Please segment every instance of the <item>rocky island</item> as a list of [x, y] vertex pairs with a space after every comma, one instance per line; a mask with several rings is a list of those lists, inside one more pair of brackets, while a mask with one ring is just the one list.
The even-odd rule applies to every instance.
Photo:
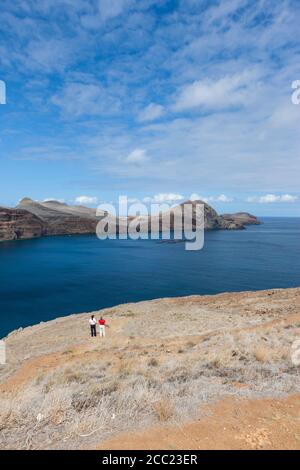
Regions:
[[[91, 234], [95, 233], [97, 224], [107, 213], [104, 212], [97, 215], [96, 209], [89, 208], [82, 206], [74, 206], [56, 201], [37, 202], [29, 198], [23, 198], [15, 208], [0, 207], [0, 241], [35, 238], [43, 236], [84, 234]], [[205, 209], [205, 230], [239, 230], [244, 229], [246, 225], [260, 223], [256, 217], [247, 213], [219, 215], [211, 206], [203, 202]], [[195, 205], [196, 201], [188, 201], [185, 203]]]

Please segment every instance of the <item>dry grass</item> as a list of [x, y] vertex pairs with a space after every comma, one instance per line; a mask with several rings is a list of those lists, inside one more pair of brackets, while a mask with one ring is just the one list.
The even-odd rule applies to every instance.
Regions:
[[[230, 394], [248, 397], [256, 393], [258, 396], [279, 395], [300, 386], [300, 377], [282, 373], [282, 367], [288, 368], [289, 362], [270, 363], [271, 358], [269, 349], [257, 349], [255, 358], [248, 333], [235, 338], [222, 335], [214, 340], [210, 347], [206, 343], [200, 343], [192, 350], [183, 354], [170, 355], [161, 362], [153, 357], [146, 362], [137, 355], [134, 359], [123, 351], [120, 357], [116, 356], [109, 366], [96, 360], [94, 364], [77, 362], [71, 366], [61, 367], [40, 375], [14, 396], [1, 401], [1, 413], [0, 418], [2, 433], [1, 448], [68, 448], [83, 447], [102, 440], [118, 432], [144, 427], [152, 423], [170, 421], [174, 418], [181, 420], [194, 418], [200, 405], [209, 401], [213, 401], [225, 394]], [[251, 384], [251, 388], [235, 389], [235, 382]], [[45, 432], [48, 437], [43, 443]], [[36, 431], [43, 428], [43, 434]], [[30, 438], [24, 440], [24, 434]]]
[[148, 363], [148, 366], [155, 367], [157, 367], [159, 364], [158, 360], [154, 358], [151, 358]]
[[170, 420], [174, 415], [175, 413], [175, 409], [173, 404], [169, 399], [163, 398], [153, 404], [153, 408], [155, 415], [161, 423], [162, 422], [166, 422]]
[[[133, 306], [125, 312], [123, 319], [109, 320], [111, 327], [105, 341], [75, 340], [76, 334], [72, 329], [74, 322], [82, 332], [82, 316], [75, 317], [70, 320], [72, 340], [67, 348], [59, 331], [67, 331], [65, 318], [54, 325], [54, 331], [49, 332], [47, 324], [36, 330], [29, 330], [15, 339], [10, 339], [10, 347], [14, 354], [9, 365], [11, 374], [22, 366], [20, 347], [24, 347], [33, 358], [45, 352], [45, 339], [39, 343], [44, 330], [50, 336], [47, 354], [53, 349], [62, 351], [47, 367], [34, 365], [33, 374], [25, 382], [12, 387], [10, 392], [0, 396], [0, 447], [4, 449], [17, 448], [65, 448], [70, 449], [92, 447], [107, 438], [123, 431], [144, 428], [157, 422], [163, 423], [174, 420], [178, 422], [196, 418], [202, 404], [218, 400], [225, 395], [248, 397], [278, 396], [299, 391], [300, 387], [300, 376], [290, 359], [291, 344], [299, 337], [299, 321], [291, 324], [288, 329], [284, 323], [274, 324], [264, 330], [258, 328], [253, 330], [253, 326], [258, 324], [257, 315], [263, 315], [264, 321], [279, 315], [274, 308], [271, 313], [249, 313], [250, 297], [242, 294], [245, 310], [239, 304], [239, 313], [232, 313], [232, 302], [227, 295], [223, 301], [227, 319], [219, 306], [223, 303], [218, 299], [213, 302], [213, 310], [209, 311], [206, 303], [202, 312], [197, 302], [193, 308], [190, 301], [170, 299], [170, 305], [165, 301], [143, 304], [139, 307]], [[157, 315], [162, 319], [162, 342], [146, 337]], [[179, 335], [173, 318], [178, 308]], [[150, 305], [153, 310], [150, 318], [145, 311], [145, 305]], [[198, 320], [198, 331], [205, 334], [197, 339], [194, 334]], [[265, 297], [258, 293], [259, 302], [266, 303]], [[191, 331], [187, 316], [191, 319], [193, 338], [189, 337]], [[163, 329], [167, 323], [171, 327], [168, 332]], [[276, 305], [281, 303], [277, 297]]]
[[118, 372], [121, 377], [125, 377], [130, 375], [130, 374], [136, 370], [137, 364], [135, 360], [133, 359], [122, 358], [119, 363], [118, 368]]
[[262, 346], [256, 349], [255, 348], [254, 355], [256, 360], [263, 363], [267, 363], [272, 361], [273, 355], [273, 351], [268, 348]]

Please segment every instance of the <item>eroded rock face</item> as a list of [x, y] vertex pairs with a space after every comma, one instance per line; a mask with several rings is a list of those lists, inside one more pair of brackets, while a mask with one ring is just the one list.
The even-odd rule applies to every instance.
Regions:
[[46, 235], [90, 234], [95, 233], [97, 224], [99, 219], [96, 215], [96, 211], [91, 210], [87, 208], [72, 208], [72, 206], [60, 205], [51, 203], [41, 204], [35, 202], [25, 197], [21, 202], [16, 209], [6, 208], [0, 208], [0, 241], [30, 238], [34, 238]]
[[12, 240], [41, 237], [44, 233], [44, 229], [43, 222], [37, 217], [29, 212], [25, 210], [19, 209], [12, 209], [0, 207], [0, 240]]
[[[171, 209], [171, 210], [159, 215], [148, 216], [141, 216], [135, 219], [139, 226], [141, 232], [150, 232], [151, 226], [160, 227], [161, 232], [162, 222], [170, 220], [170, 225], [171, 231], [174, 230], [174, 219], [176, 216], [176, 225], [180, 220], [184, 221], [186, 227], [192, 226], [193, 230], [203, 228], [206, 230], [241, 230], [245, 229], [246, 222], [234, 215], [228, 215], [227, 217], [221, 216], [208, 204], [200, 200], [196, 201], [187, 201]], [[200, 214], [197, 214], [196, 208], [198, 203], [204, 205], [204, 227], [202, 227], [202, 218]], [[190, 206], [187, 211], [185, 211], [186, 206]], [[132, 216], [129, 221], [135, 221]]]
[[233, 223], [239, 223], [243, 225], [258, 225], [261, 223], [258, 219], [258, 218], [253, 215], [246, 212], [238, 212], [240, 213], [229, 214], [225, 214], [221, 216], [223, 220]]
[[22, 208], [36, 216], [43, 221], [44, 229], [44, 235], [61, 235], [84, 234], [91, 234], [96, 232], [96, 227], [100, 217], [96, 217], [96, 210], [87, 208], [80, 206], [72, 206], [56, 201], [51, 201], [40, 203], [27, 198], [25, 198], [19, 203], [18, 208]]
[[58, 218], [47, 222], [45, 228], [45, 235], [55, 235], [90, 234], [95, 234], [98, 221], [96, 219], [84, 218], [73, 216], [67, 216], [63, 218]]
[[204, 230], [241, 230], [245, 228], [245, 223], [237, 218], [229, 216], [226, 219], [224, 216], [220, 216], [211, 206], [203, 201], [199, 200], [197, 201], [187, 201], [182, 204], [174, 209], [175, 211], [179, 208], [184, 205], [188, 205], [192, 206], [192, 223], [193, 229], [200, 226], [200, 220], [197, 221], [196, 206], [198, 204], [204, 204]]
[[[34, 201], [28, 198], [24, 198], [15, 209], [4, 208], [0, 208], [0, 240], [10, 240], [39, 237], [43, 235], [58, 235], [95, 234], [97, 225], [99, 221], [106, 213], [96, 214], [96, 209], [92, 209], [81, 206], [72, 206], [55, 201], [42, 202], [42, 203]], [[204, 204], [204, 230], [240, 230], [245, 228], [245, 225], [260, 223], [256, 217], [247, 213], [243, 213], [219, 215], [213, 208], [203, 201], [188, 201], [184, 203], [190, 205], [192, 209], [191, 215], [193, 228], [199, 228], [199, 220], [197, 220], [196, 207], [197, 203]], [[150, 230], [153, 219], [157, 219], [161, 220], [161, 215], [156, 216], [136, 218], [139, 222], [140, 230], [144, 232]], [[126, 226], [135, 217], [130, 217], [127, 219], [122, 220], [122, 224]], [[181, 213], [182, 208], [182, 204], [171, 210], [177, 213]], [[174, 217], [170, 216], [171, 226], [171, 231], [174, 227]], [[120, 219], [116, 221], [117, 226], [121, 223]]]

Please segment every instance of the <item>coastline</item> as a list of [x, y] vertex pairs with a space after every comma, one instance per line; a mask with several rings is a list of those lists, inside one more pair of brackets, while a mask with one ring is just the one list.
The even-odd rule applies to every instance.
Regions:
[[[220, 292], [294, 287], [299, 285], [299, 252], [298, 248], [299, 220], [272, 219], [259, 226], [252, 226], [243, 231], [227, 231], [213, 230], [205, 233], [205, 244], [203, 250], [191, 254], [186, 252], [181, 243], [163, 243], [150, 240], [141, 241], [127, 240], [108, 240], [102, 243], [93, 235], [59, 236], [28, 240], [24, 243], [0, 244], [0, 255], [1, 261], [0, 280], [1, 338], [15, 329], [69, 314], [95, 310], [123, 303], [182, 295], [205, 294], [213, 294]], [[156, 275], [152, 276], [155, 268]]]
[[[113, 227], [113, 233], [118, 232], [123, 218], [106, 212], [78, 205], [70, 205], [56, 201], [37, 201], [24, 197], [15, 208], [0, 207], [0, 240], [9, 241], [21, 239], [36, 238], [59, 235], [91, 234], [96, 233], [99, 222], [103, 219], [109, 220]], [[162, 224], [162, 217], [168, 217], [170, 231], [174, 230], [174, 213], [179, 219], [183, 229], [184, 221], [189, 220], [191, 226], [197, 226], [196, 208], [199, 203], [205, 208], [202, 222], [205, 229], [214, 230], [242, 230], [248, 225], [259, 225], [260, 221], [254, 216], [245, 212], [220, 215], [204, 201], [188, 201], [164, 211], [164, 216], [161, 208], [159, 215], [149, 214], [141, 219], [136, 214], [133, 218], [127, 214], [125, 218], [126, 229], [133, 220], [138, 220], [139, 231], [150, 233], [152, 225]], [[183, 209], [187, 204], [192, 212], [184, 218]]]
[[[107, 439], [117, 438], [124, 432], [168, 425], [171, 429], [178, 423], [186, 423], [205, 418], [205, 406], [222, 401], [227, 395], [243, 400], [278, 400], [299, 393], [300, 387], [299, 377], [290, 357], [291, 344], [300, 336], [300, 288], [218, 294], [213, 296], [195, 296], [167, 298], [121, 305], [95, 312], [96, 317], [104, 316], [110, 326], [105, 340], [89, 337], [88, 321], [90, 313], [75, 314], [13, 332], [6, 338], [8, 363], [1, 370], [0, 400], [6, 426], [1, 448], [22, 448], [22, 434], [39, 412], [42, 417], [38, 427], [52, 437], [46, 444], [40, 441], [39, 434], [32, 436], [32, 448], [96, 448]], [[20, 399], [19, 409], [32, 410], [21, 419], [23, 431], [15, 427], [13, 418], [5, 414], [6, 404], [15, 399]], [[73, 436], [65, 441], [55, 437], [58, 430], [60, 434]], [[102, 432], [94, 432], [102, 421]], [[111, 415], [116, 415], [112, 428]], [[81, 437], [91, 433], [89, 438]], [[124, 398], [127, 403], [123, 410]]]
[[[225, 291], [212, 294], [192, 294], [184, 296], [179, 296], [161, 297], [142, 300], [134, 302], [127, 302], [119, 304], [112, 304], [111, 306], [90, 310], [86, 312], [68, 313], [49, 320], [45, 320], [16, 328], [7, 333], [1, 340], [5, 340], [11, 336], [27, 330], [37, 329], [41, 326], [45, 326], [53, 324], [79, 316], [83, 316], [100, 315], [100, 313], [106, 314], [107, 313], [112, 314], [112, 312], [124, 309], [129, 308], [133, 305], [140, 305], [160, 302], [165, 303], [180, 301], [184, 299], [193, 301], [197, 299], [205, 301], [206, 298], [212, 300], [221, 297], [225, 300], [226, 296], [234, 296], [238, 297], [255, 295], [260, 293], [263, 295], [273, 295], [273, 293], [300, 290], [300, 286], [294, 287], [276, 287], [268, 289], [233, 291]], [[63, 237], [68, 235], [62, 235]]]

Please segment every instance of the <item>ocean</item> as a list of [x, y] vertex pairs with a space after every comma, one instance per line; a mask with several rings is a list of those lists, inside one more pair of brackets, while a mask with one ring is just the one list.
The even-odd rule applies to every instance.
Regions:
[[86, 312], [123, 303], [163, 297], [170, 297], [197, 294], [214, 294], [223, 292], [293, 287], [300, 286], [300, 218], [263, 218], [261, 226], [249, 226], [245, 231], [206, 231], [204, 248], [200, 251], [185, 251], [183, 243], [170, 243], [151, 240], [112, 240], [100, 241], [94, 236], [62, 236], [0, 243], [0, 338], [12, 330], [73, 313]]

